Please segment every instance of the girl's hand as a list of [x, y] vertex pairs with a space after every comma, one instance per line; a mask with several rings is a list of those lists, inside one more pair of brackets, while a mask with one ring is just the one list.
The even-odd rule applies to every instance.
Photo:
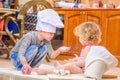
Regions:
[[76, 54], [74, 54], [75, 58], [79, 58], [80, 57]]
[[63, 60], [66, 62], [71, 62], [78, 61], [79, 57], [77, 54], [74, 54], [75, 57], [67, 60]]
[[67, 52], [72, 48], [70, 47], [63, 46], [57, 49], [59, 50], [57, 51], [62, 52]]
[[71, 59], [68, 60], [70, 61], [78, 61], [79, 57], [77, 54], [74, 54], [75, 57]]
[[24, 64], [26, 65], [23, 65], [22, 70], [21, 70], [23, 74], [30, 74], [32, 69], [28, 64]]

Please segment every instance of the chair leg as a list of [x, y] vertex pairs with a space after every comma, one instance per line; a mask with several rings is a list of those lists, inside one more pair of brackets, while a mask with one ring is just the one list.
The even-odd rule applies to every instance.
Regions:
[[50, 59], [48, 55], [47, 55], [45, 59], [47, 62], [50, 62]]
[[[0, 40], [0, 43], [3, 45], [0, 47], [0, 51], [2, 49], [5, 49], [9, 52], [10, 52], [10, 50], [2, 40]], [[9, 53], [8, 54], [7, 52], [7, 58], [6, 56], [7, 60], [9, 57]]]
[[4, 54], [2, 50], [0, 50], [0, 55], [3, 55]]

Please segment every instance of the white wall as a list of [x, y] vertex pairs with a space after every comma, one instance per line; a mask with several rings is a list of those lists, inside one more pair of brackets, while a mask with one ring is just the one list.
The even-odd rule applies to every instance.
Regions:
[[23, 5], [27, 2], [32, 0], [18, 0], [18, 5], [21, 6], [19, 5]]

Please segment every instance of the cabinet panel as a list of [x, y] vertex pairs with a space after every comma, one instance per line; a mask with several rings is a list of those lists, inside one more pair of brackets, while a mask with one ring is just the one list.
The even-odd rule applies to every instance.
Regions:
[[[66, 28], [65, 28], [65, 32], [64, 33], [66, 33], [65, 37], [64, 38], [66, 38], [66, 40], [65, 43], [66, 45], [69, 46], [73, 48], [71, 49], [70, 54], [72, 53], [73, 54], [73, 53], [79, 54], [81, 47], [80, 43], [79, 43], [78, 38], [74, 34], [73, 31], [76, 26], [79, 25], [82, 22], [82, 18], [83, 16], [82, 16], [80, 11], [68, 11], [66, 16], [66, 22], [65, 22], [65, 26]], [[78, 47], [79, 46], [79, 47]], [[71, 52], [72, 51], [72, 52]]]
[[101, 12], [103, 11], [86, 11], [85, 21], [91, 21], [95, 22], [100, 25], [101, 25], [102, 19], [102, 13]]
[[100, 45], [104, 46], [115, 56], [120, 60], [120, 36], [119, 38], [120, 32], [120, 10], [109, 10], [111, 9], [107, 10], [101, 10], [103, 9], [97, 10], [89, 10], [80, 9], [73, 11], [74, 10], [70, 10], [64, 11], [64, 16], [65, 14], [64, 21], [65, 21], [64, 24], [65, 25], [64, 30], [64, 44], [65, 46], [69, 46], [72, 47], [72, 51], [71, 51], [66, 54], [58, 56], [58, 59], [67, 59], [73, 57], [72, 54], [75, 53], [73, 54], [78, 54], [78, 56], [82, 47], [80, 43], [79, 42], [78, 38], [74, 35], [73, 31], [76, 26], [83, 22], [90, 21], [97, 22], [95, 23], [99, 24], [102, 32], [102, 43], [101, 41]]
[[106, 41], [106, 48], [115, 56], [120, 60], [120, 36], [119, 38], [120, 34], [120, 11], [105, 11], [104, 14], [104, 20], [105, 18], [103, 25], [104, 23], [104, 27], [106, 27], [106, 34], [105, 32], [106, 35], [106, 39], [105, 37]]
[[65, 38], [66, 38], [64, 42], [65, 42], [65, 45], [72, 47], [72, 52], [69, 53], [72, 53], [79, 54], [82, 47], [80, 43], [79, 42], [78, 38], [75, 36], [74, 37], [73, 31], [75, 27], [81, 23], [88, 21], [92, 21], [97, 23], [101, 25], [102, 27], [101, 22], [102, 22], [101, 11], [85, 11], [79, 10], [81, 11], [67, 11], [67, 14], [65, 20], [66, 18], [65, 27], [65, 34], [66, 32]]

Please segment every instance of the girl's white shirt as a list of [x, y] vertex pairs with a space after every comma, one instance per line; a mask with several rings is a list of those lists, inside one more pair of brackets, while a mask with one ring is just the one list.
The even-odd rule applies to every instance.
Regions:
[[106, 70], [110, 69], [109, 68], [117, 66], [118, 62], [118, 61], [115, 56], [112, 55], [105, 47], [101, 46], [91, 46], [91, 48], [86, 58], [86, 59], [85, 63], [86, 61], [85, 66], [85, 70], [93, 61], [97, 60], [101, 60], [105, 62], [107, 67]]

